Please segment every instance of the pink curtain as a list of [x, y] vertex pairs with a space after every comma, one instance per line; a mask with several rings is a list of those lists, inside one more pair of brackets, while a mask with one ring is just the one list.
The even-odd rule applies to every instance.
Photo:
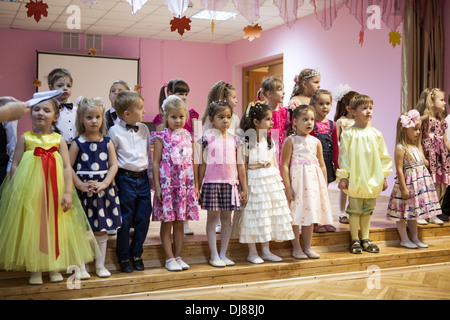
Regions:
[[264, 0], [233, 0], [233, 2], [236, 8], [245, 19], [251, 24], [252, 24], [258, 20], [260, 16], [259, 11], [259, 7], [264, 4]]
[[298, 8], [299, 6], [303, 6], [304, 2], [304, 0], [273, 0], [274, 4], [278, 7], [280, 13], [280, 17], [284, 20], [288, 27], [291, 28], [296, 21], [297, 19], [297, 14]]

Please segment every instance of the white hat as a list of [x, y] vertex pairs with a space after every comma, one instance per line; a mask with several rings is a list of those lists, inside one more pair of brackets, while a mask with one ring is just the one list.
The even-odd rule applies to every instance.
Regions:
[[28, 100], [27, 102], [29, 103], [29, 107], [31, 107], [38, 104], [42, 102], [56, 97], [62, 94], [64, 92], [61, 90], [54, 90], [52, 91], [38, 92], [34, 94], [33, 95], [33, 99]]

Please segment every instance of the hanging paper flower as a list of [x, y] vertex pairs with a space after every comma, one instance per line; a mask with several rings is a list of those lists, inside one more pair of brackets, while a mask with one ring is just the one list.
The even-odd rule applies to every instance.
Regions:
[[97, 52], [95, 48], [90, 48], [88, 54], [92, 56], [96, 56]]
[[398, 31], [391, 31], [389, 34], [389, 43], [391, 43], [394, 49], [397, 45], [399, 45], [401, 44], [401, 40], [402, 36]]
[[256, 38], [260, 38], [260, 32], [262, 31], [262, 27], [257, 24], [255, 25], [248, 25], [243, 29], [244, 33], [244, 34], [243, 38], [252, 41]]
[[41, 1], [35, 0], [37, 1], [30, 0], [30, 2], [26, 4], [26, 8], [28, 9], [27, 14], [28, 17], [34, 16], [34, 18], [38, 23], [40, 20], [42, 15], [47, 18], [48, 13], [47, 8], [48, 10], [48, 5], [41, 0]]
[[142, 90], [142, 86], [140, 84], [136, 84], [134, 87], [134, 91], [136, 92], [140, 92]]
[[33, 81], [33, 85], [36, 87], [41, 87], [42, 83], [41, 82], [38, 78], [34, 78]]
[[83, 4], [84, 3], [91, 8], [92, 8], [93, 5], [97, 3], [97, 0], [82, 0]]
[[189, 31], [191, 27], [190, 26], [191, 20], [185, 16], [184, 16], [181, 18], [174, 17], [170, 22], [171, 26], [171, 30], [172, 32], [176, 30], [178, 31], [178, 32], [181, 36], [184, 34], [185, 30]]

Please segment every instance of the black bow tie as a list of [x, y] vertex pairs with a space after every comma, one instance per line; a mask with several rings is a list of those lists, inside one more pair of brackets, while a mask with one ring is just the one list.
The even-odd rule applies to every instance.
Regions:
[[117, 115], [115, 111], [111, 111], [113, 112], [110, 112], [111, 115], [114, 121], [115, 120], [117, 119]]
[[133, 131], [138, 132], [139, 128], [137, 125], [132, 125], [126, 124], [126, 129], [129, 130], [135, 130]]
[[61, 109], [65, 107], [66, 108], [70, 110], [74, 109], [73, 108], [73, 103], [60, 103], [61, 107]]

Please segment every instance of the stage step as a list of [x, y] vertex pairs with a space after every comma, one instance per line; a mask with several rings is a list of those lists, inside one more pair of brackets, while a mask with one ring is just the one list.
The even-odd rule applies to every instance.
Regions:
[[[267, 280], [280, 279], [367, 270], [371, 265], [381, 269], [446, 262], [450, 262], [450, 222], [443, 226], [430, 225], [419, 227], [419, 237], [431, 246], [427, 249], [408, 249], [399, 247], [399, 237], [395, 228], [379, 229], [372, 229], [370, 237], [380, 248], [380, 253], [376, 254], [366, 253], [355, 255], [348, 253], [349, 231], [321, 234], [314, 234], [313, 241], [314, 251], [321, 253], [321, 259], [297, 260], [291, 257], [292, 248], [290, 242], [275, 243], [271, 244], [272, 251], [284, 258], [283, 262], [254, 265], [246, 261], [247, 246], [239, 243], [237, 239], [231, 239], [229, 247], [229, 255], [236, 263], [234, 267], [215, 268], [208, 265], [209, 249], [206, 241], [186, 241], [184, 248], [183, 259], [191, 265], [191, 269], [183, 272], [170, 272], [163, 268], [164, 254], [160, 244], [145, 245], [143, 258], [146, 267], [146, 271], [127, 274], [116, 271], [118, 267], [114, 252], [114, 240], [110, 239], [106, 266], [112, 271], [112, 277], [100, 279], [91, 271], [91, 279], [80, 281], [80, 289], [72, 288], [74, 283], [69, 275], [64, 275], [64, 281], [59, 283], [49, 283], [48, 277], [44, 274], [44, 284], [39, 286], [28, 286], [29, 272], [0, 272], [0, 299], [74, 299], [112, 296], [164, 290], [242, 283]], [[93, 270], [93, 263], [89, 267]]]

